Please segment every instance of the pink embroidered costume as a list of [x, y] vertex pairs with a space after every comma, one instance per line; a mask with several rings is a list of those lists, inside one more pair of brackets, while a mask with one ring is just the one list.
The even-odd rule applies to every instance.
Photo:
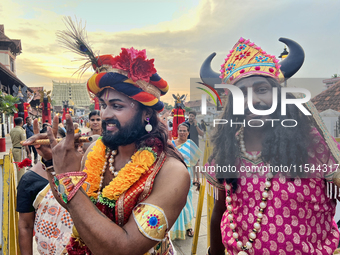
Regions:
[[[222, 116], [233, 118], [238, 123], [233, 125], [220, 125], [212, 138], [214, 146], [213, 158], [209, 172], [205, 172], [208, 182], [221, 190], [225, 190], [225, 209], [220, 224], [222, 242], [228, 253], [235, 255], [262, 255], [277, 254], [281, 255], [314, 254], [332, 254], [339, 244], [339, 231], [334, 220], [336, 201], [332, 192], [330, 182], [334, 182], [339, 187], [339, 179], [337, 171], [340, 160], [340, 147], [329, 134], [313, 104], [307, 99], [302, 106], [308, 108], [310, 119], [300, 112], [301, 108], [287, 107], [287, 118], [296, 122], [296, 126], [282, 127], [268, 125], [261, 129], [253, 130], [263, 127], [249, 122], [261, 122], [266, 117], [283, 121], [283, 114], [275, 109], [269, 113], [270, 106], [275, 103], [275, 96], [280, 97], [273, 91], [282, 91], [280, 83], [295, 74], [304, 62], [304, 52], [300, 45], [290, 39], [279, 38], [290, 47], [289, 57], [279, 63], [275, 56], [270, 55], [248, 40], [241, 38], [230, 51], [222, 66], [220, 77], [211, 70], [210, 63], [215, 54], [210, 55], [203, 64], [201, 70], [201, 79], [209, 85], [218, 84], [217, 76], [225, 83], [234, 85], [235, 89], [247, 91], [252, 97], [248, 98], [248, 94], [243, 98], [230, 96]], [[244, 100], [246, 109], [241, 118], [235, 117], [235, 100]], [[212, 172], [218, 168], [216, 167], [225, 163], [234, 168], [226, 174]], [[260, 149], [263, 151], [247, 151], [246, 144]], [[216, 243], [213, 249], [220, 250], [224, 248]], [[215, 209], [222, 213], [224, 206]], [[253, 113], [256, 104], [259, 113]], [[254, 139], [255, 134], [263, 136]], [[288, 98], [295, 98], [293, 94]]]
[[[288, 255], [305, 254], [332, 254], [339, 242], [339, 231], [333, 218], [335, 213], [336, 201], [327, 197], [326, 181], [330, 179], [329, 173], [331, 168], [336, 169], [337, 165], [331, 155], [327, 145], [317, 130], [313, 129], [313, 141], [315, 145], [308, 151], [309, 157], [309, 171], [305, 168], [301, 169], [310, 173], [308, 178], [295, 178], [293, 182], [283, 173], [279, 173], [274, 177], [267, 202], [267, 206], [261, 222], [261, 227], [253, 244], [253, 248], [248, 251], [249, 254], [284, 254]], [[266, 180], [265, 176], [258, 173], [240, 173], [237, 190], [231, 194], [234, 219], [236, 223], [236, 231], [239, 235], [239, 240], [246, 243], [256, 221]], [[234, 239], [227, 210], [223, 215], [221, 223], [222, 240], [229, 254], [238, 254], [239, 250]], [[245, 168], [250, 169], [254, 166], [259, 167], [264, 166], [264, 162], [252, 162], [242, 156], [236, 163], [236, 169]], [[209, 180], [211, 184], [216, 185], [214, 174], [210, 174]], [[247, 152], [255, 155], [260, 152]]]

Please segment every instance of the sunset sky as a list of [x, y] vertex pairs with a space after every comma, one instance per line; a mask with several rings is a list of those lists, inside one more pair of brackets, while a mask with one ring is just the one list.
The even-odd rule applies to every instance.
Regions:
[[[121, 47], [133, 47], [139, 49], [146, 49], [148, 58], [155, 58], [155, 67], [161, 77], [168, 81], [171, 90], [164, 98], [166, 102], [173, 104], [172, 93], [189, 94], [190, 78], [198, 78], [201, 64], [210, 53], [218, 52], [213, 62], [213, 68], [218, 71], [227, 53], [241, 36], [254, 42], [269, 53], [277, 56], [283, 51], [284, 45], [278, 41], [278, 37], [286, 37], [295, 40], [304, 48], [306, 56], [305, 63], [295, 77], [299, 78], [328, 78], [340, 71], [339, 31], [340, 27], [340, 1], [328, 0], [319, 1], [305, 0], [287, 0], [283, 1], [259, 0], [154, 0], [143, 1], [121, 0], [94, 1], [67, 0], [0, 0], [0, 24], [5, 24], [5, 34], [12, 39], [21, 39], [22, 53], [17, 58], [17, 75], [27, 86], [43, 86], [47, 89], [51, 89], [53, 81], [86, 81], [94, 70], [89, 70], [80, 78], [72, 75], [83, 62], [74, 60], [78, 57], [58, 46], [55, 34], [57, 30], [65, 30], [62, 16], [71, 16], [86, 21], [89, 41], [94, 51], [100, 54], [119, 54]], [[313, 96], [322, 91], [322, 84], [319, 79], [309, 85]]]

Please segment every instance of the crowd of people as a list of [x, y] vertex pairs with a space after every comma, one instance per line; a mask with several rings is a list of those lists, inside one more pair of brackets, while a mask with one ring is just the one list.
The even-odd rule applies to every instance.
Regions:
[[[73, 123], [71, 116], [66, 115], [65, 128], [57, 116], [40, 132], [37, 120], [27, 120], [26, 133], [22, 127], [22, 119], [15, 119], [16, 127], [11, 134], [13, 145], [13, 155], [20, 161], [18, 154], [22, 153], [24, 146], [29, 156], [33, 150], [35, 165], [21, 176], [18, 186], [17, 209], [19, 213], [19, 237], [21, 254], [32, 254], [32, 240], [34, 234], [40, 254], [122, 254], [171, 255], [176, 253], [172, 240], [193, 237], [192, 220], [194, 216], [192, 185], [199, 185], [199, 179], [194, 169], [200, 162], [199, 136], [204, 136], [208, 125], [203, 120], [199, 125], [195, 112], [190, 111], [188, 119], [177, 126], [178, 138], [170, 140], [167, 118], [160, 118], [159, 113], [165, 108], [160, 98], [168, 92], [170, 85], [157, 73], [152, 60], [147, 60], [146, 51], [123, 48], [119, 56], [107, 55], [89, 58], [96, 72], [87, 82], [87, 90], [99, 99], [102, 111], [94, 111], [89, 114], [90, 131], [82, 135], [78, 123]], [[236, 255], [259, 254], [332, 254], [339, 244], [339, 232], [334, 221], [336, 202], [334, 192], [339, 185], [337, 174], [329, 169], [339, 162], [339, 146], [326, 132], [312, 106], [308, 106], [313, 116], [302, 115], [299, 108], [292, 104], [287, 107], [287, 116], [280, 115], [280, 108], [269, 115], [256, 115], [251, 112], [247, 101], [248, 94], [244, 93], [245, 115], [234, 115], [232, 94], [230, 93], [220, 118], [232, 120], [236, 125], [218, 125], [212, 136], [213, 151], [206, 166], [233, 166], [238, 172], [218, 172], [208, 171], [204, 173], [209, 183], [215, 187], [215, 203], [211, 220], [210, 243], [207, 254], [213, 255], [232, 254]], [[285, 40], [293, 53], [279, 64], [274, 56], [263, 53], [262, 49], [249, 41], [241, 38], [231, 50], [222, 67], [222, 77], [211, 70], [211, 56], [202, 64], [201, 77], [204, 83], [214, 86], [216, 79], [235, 86], [251, 94], [253, 108], [264, 111], [271, 107], [274, 90], [279, 92], [278, 99], [280, 104], [281, 81], [290, 77], [301, 67], [304, 57], [303, 48], [293, 41]], [[274, 166], [326, 166], [326, 171], [283, 173], [263, 170]], [[278, 119], [295, 119], [299, 124], [293, 128], [267, 125], [257, 126], [244, 124], [260, 122], [267, 118]], [[61, 38], [82, 40], [81, 31], [74, 31], [72, 27]], [[92, 143], [82, 144], [79, 139], [80, 135], [96, 137]], [[241, 168], [250, 168], [256, 166], [260, 171], [242, 173]], [[49, 144], [32, 145], [40, 139], [47, 139]], [[41, 162], [36, 162], [37, 156], [33, 149], [41, 156]], [[19, 149], [18, 140], [26, 140]], [[57, 137], [65, 137], [61, 142], [57, 142]], [[133, 68], [138, 64], [147, 68]], [[94, 51], [86, 48], [87, 55]], [[240, 55], [245, 48], [248, 53]], [[214, 82], [210, 80], [216, 74]]]

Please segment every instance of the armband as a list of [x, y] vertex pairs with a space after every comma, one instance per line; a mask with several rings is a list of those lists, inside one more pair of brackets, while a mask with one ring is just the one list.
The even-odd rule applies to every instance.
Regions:
[[165, 237], [168, 230], [168, 222], [165, 214], [163, 210], [159, 207], [151, 204], [145, 203], [139, 203], [133, 210], [133, 216], [136, 223], [140, 232], [146, 237], [152, 240], [157, 241], [162, 241]]
[[79, 189], [85, 181], [88, 175], [84, 172], [69, 172], [67, 173], [61, 174], [54, 176], [54, 179], [55, 189], [62, 200], [66, 203], [68, 203]]

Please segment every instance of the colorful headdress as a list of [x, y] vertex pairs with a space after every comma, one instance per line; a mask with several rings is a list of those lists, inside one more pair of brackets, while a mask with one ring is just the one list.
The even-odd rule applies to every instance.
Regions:
[[217, 84], [223, 83], [234, 84], [241, 79], [253, 75], [259, 75], [268, 76], [276, 79], [281, 82], [295, 74], [301, 67], [304, 61], [304, 52], [301, 46], [292, 40], [285, 38], [280, 38], [279, 41], [284, 42], [289, 48], [290, 52], [287, 58], [279, 63], [279, 60], [272, 55], [269, 55], [258, 46], [248, 40], [240, 38], [227, 56], [223, 65], [221, 65], [220, 75], [211, 69], [211, 62], [216, 53], [211, 54], [204, 62], [202, 65], [200, 73], [202, 81], [207, 84], [213, 86]]
[[148, 60], [146, 56], [146, 50], [137, 50], [133, 48], [128, 49], [122, 48], [122, 52], [117, 56], [108, 55], [96, 56], [91, 49], [86, 41], [86, 30], [79, 24], [77, 28], [70, 18], [65, 19], [68, 31], [57, 32], [59, 40], [65, 48], [70, 49], [76, 53], [86, 57], [89, 60], [79, 69], [83, 72], [92, 65], [96, 72], [87, 82], [87, 89], [92, 98], [106, 88], [114, 89], [141, 103], [154, 109], [159, 112], [163, 110], [164, 104], [160, 100], [160, 96], [165, 95], [169, 89], [168, 83], [158, 75], [153, 63], [154, 59]]

